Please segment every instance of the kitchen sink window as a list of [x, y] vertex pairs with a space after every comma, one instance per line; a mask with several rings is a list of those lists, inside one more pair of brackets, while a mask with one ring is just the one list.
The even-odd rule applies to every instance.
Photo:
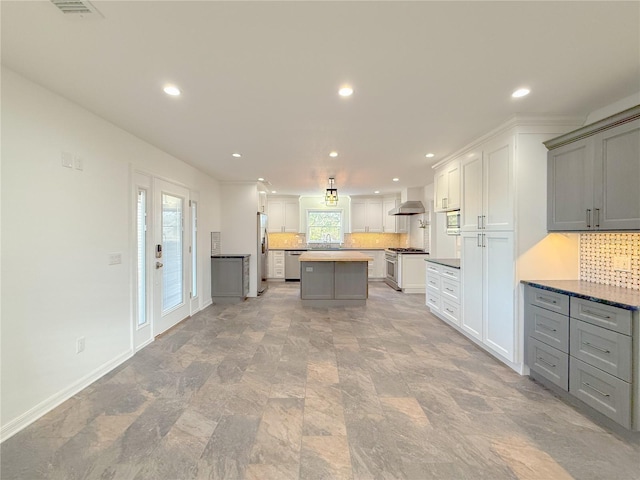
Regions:
[[342, 210], [307, 210], [307, 230], [306, 234], [308, 243], [343, 243], [343, 214]]

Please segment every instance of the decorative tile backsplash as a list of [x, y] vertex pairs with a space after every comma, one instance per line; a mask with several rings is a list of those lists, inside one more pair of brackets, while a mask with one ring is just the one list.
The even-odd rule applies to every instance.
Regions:
[[[580, 279], [596, 283], [617, 286], [636, 290], [640, 290], [640, 233], [599, 233], [595, 234], [580, 234]], [[614, 270], [614, 257], [627, 257], [631, 258], [630, 272]]]

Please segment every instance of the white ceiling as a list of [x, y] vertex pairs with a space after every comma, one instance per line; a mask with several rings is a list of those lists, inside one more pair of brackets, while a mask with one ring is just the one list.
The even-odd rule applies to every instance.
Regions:
[[[517, 113], [583, 115], [640, 91], [640, 2], [398, 2], [335, 2], [93, 1], [104, 19], [72, 21], [48, 1], [1, 1], [2, 64], [77, 103], [148, 142], [223, 181], [253, 181], [264, 176], [280, 194], [319, 194], [327, 185], [328, 176], [334, 176], [341, 194], [384, 193], [431, 183], [431, 165]], [[184, 94], [175, 99], [161, 91], [167, 82], [179, 86]], [[351, 98], [340, 98], [336, 92], [343, 83], [351, 83], [356, 91]], [[511, 99], [511, 91], [526, 85], [533, 91], [527, 98]], [[339, 158], [328, 158], [331, 150], [338, 150]], [[427, 151], [437, 156], [427, 161]], [[240, 151], [242, 159], [230, 157]]]

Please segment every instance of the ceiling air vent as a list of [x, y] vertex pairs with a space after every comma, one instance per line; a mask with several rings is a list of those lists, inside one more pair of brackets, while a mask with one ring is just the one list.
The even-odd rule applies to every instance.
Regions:
[[101, 17], [100, 13], [88, 0], [50, 0], [60, 11], [66, 15], [83, 18], [90, 17]]

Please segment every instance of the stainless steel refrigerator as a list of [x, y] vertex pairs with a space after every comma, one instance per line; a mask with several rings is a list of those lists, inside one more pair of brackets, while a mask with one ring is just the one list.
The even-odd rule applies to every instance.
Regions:
[[268, 288], [267, 277], [268, 274], [267, 269], [268, 245], [267, 220], [268, 218], [266, 214], [258, 212], [257, 215], [257, 253], [258, 251], [257, 260], [257, 294], [260, 295], [264, 293]]

